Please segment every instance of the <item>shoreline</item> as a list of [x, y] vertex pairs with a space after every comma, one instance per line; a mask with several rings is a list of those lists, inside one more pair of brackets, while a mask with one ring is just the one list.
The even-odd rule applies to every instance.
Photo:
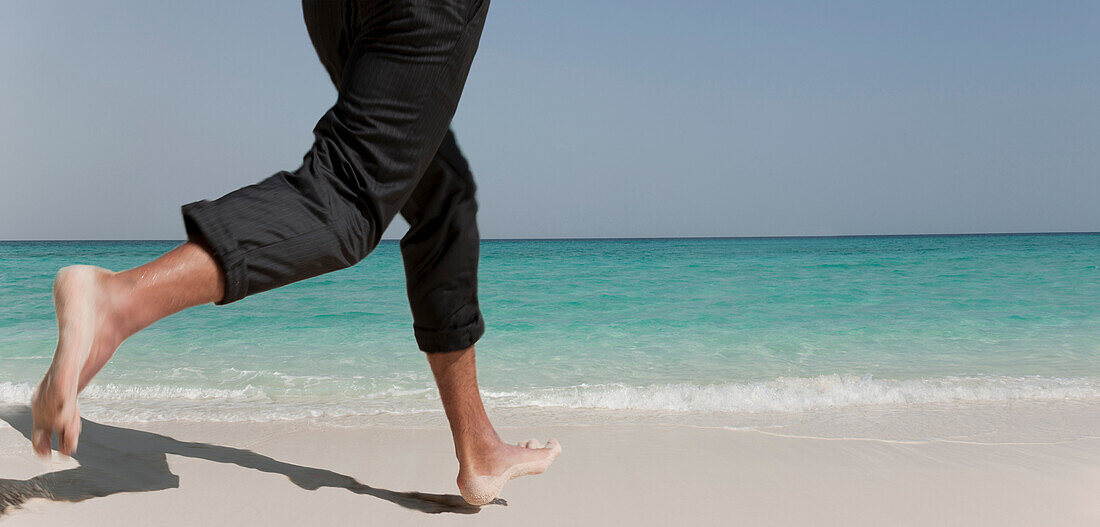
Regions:
[[[482, 397], [489, 412], [522, 425], [608, 423], [688, 424], [739, 428], [804, 421], [806, 416], [888, 413], [900, 408], [910, 412], [928, 412], [950, 418], [950, 413], [971, 408], [1000, 407], [1027, 408], [1100, 403], [1100, 377], [995, 376], [991, 375], [901, 379], [846, 374], [811, 377], [781, 377], [769, 380], [733, 382], [721, 384], [659, 383], [638, 386], [621, 383], [515, 389], [482, 389]], [[301, 386], [290, 389], [265, 382], [235, 388], [156, 384], [91, 383], [81, 395], [81, 415], [93, 420], [113, 424], [173, 421], [202, 422], [255, 422], [309, 420], [324, 424], [348, 425], [381, 423], [402, 426], [441, 426], [442, 408], [434, 387], [428, 380], [401, 387], [380, 387], [370, 391], [349, 390], [317, 396], [303, 396]], [[36, 383], [0, 381], [0, 406], [28, 404]]]
[[819, 411], [779, 426], [759, 425], [753, 428], [646, 423], [536, 425], [506, 416], [493, 416], [507, 441], [558, 437], [565, 453], [545, 475], [512, 481], [501, 496], [509, 503], [471, 511], [454, 501], [456, 466], [447, 428], [436, 424], [412, 427], [379, 424], [348, 426], [300, 421], [217, 423], [167, 421], [116, 425], [88, 422], [75, 459], [36, 460], [19, 428], [28, 426], [18, 407], [6, 407], [0, 427], [0, 465], [5, 484], [68, 469], [67, 477], [42, 480], [65, 492], [110, 494], [73, 503], [34, 499], [0, 517], [9, 525], [108, 525], [146, 522], [155, 517], [159, 525], [232, 524], [258, 525], [323, 524], [363, 521], [393, 525], [453, 524], [504, 525], [597, 524], [658, 525], [679, 522], [695, 525], [751, 524], [756, 525], [1095, 525], [1100, 519], [1100, 402], [1063, 401], [1058, 403], [981, 405], [968, 408], [895, 408], [834, 414]]

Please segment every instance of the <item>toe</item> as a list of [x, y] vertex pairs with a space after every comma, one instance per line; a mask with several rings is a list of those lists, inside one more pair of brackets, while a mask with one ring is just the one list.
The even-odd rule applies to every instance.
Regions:
[[59, 435], [59, 451], [63, 454], [70, 456], [76, 452], [81, 426], [78, 419], [74, 424], [67, 426]]
[[36, 454], [41, 457], [48, 457], [50, 452], [51, 431], [43, 428], [35, 428], [32, 433], [32, 445]]

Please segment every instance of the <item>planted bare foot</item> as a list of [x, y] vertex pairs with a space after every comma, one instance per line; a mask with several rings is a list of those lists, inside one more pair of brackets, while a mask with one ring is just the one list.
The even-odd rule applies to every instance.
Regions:
[[471, 505], [485, 505], [497, 498], [506, 482], [521, 476], [541, 474], [545, 471], [562, 451], [561, 445], [552, 438], [543, 446], [533, 439], [514, 446], [498, 441], [472, 456], [469, 462], [461, 463], [458, 479], [458, 484], [462, 497]]
[[117, 296], [108, 282], [114, 272], [91, 266], [70, 266], [59, 271], [54, 283], [54, 297], [58, 328], [58, 342], [52, 364], [37, 388], [32, 399], [33, 430], [31, 443], [37, 455], [49, 456], [53, 434], [58, 435], [58, 449], [62, 454], [71, 455], [76, 449], [81, 428], [77, 394], [107, 361], [124, 338], [118, 322]]

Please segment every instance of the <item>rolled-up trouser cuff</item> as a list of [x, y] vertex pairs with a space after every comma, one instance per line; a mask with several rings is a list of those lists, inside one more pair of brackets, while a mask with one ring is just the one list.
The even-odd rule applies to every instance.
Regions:
[[462, 350], [474, 345], [485, 332], [484, 320], [479, 315], [474, 322], [466, 326], [456, 329], [436, 331], [426, 331], [414, 327], [414, 333], [419, 348], [425, 353], [438, 353]]
[[217, 208], [207, 199], [183, 205], [181, 208], [188, 240], [202, 245], [210, 251], [220, 267], [225, 279], [225, 289], [223, 298], [214, 304], [223, 305], [242, 299], [247, 295], [248, 283], [243, 253], [237, 245], [236, 238], [231, 235], [225, 227], [230, 224], [217, 217]]

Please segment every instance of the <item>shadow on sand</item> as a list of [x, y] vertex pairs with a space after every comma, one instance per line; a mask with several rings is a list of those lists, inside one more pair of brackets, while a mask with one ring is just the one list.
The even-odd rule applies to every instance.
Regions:
[[[469, 505], [459, 495], [393, 491], [366, 485], [349, 476], [327, 470], [285, 463], [247, 450], [202, 443], [183, 442], [163, 435], [100, 424], [84, 419], [78, 452], [72, 457], [80, 463], [80, 467], [45, 474], [26, 480], [0, 479], [0, 516], [31, 498], [76, 502], [123, 492], [143, 492], [177, 488], [180, 478], [169, 470], [166, 455], [171, 454], [237, 465], [244, 468], [285, 475], [292, 483], [306, 490], [315, 490], [322, 487], [335, 487], [389, 501], [406, 508], [428, 513], [449, 513], [472, 514], [479, 512], [481, 507]], [[0, 408], [0, 418], [29, 439], [32, 431], [32, 419], [29, 406]], [[507, 505], [504, 500], [498, 499], [492, 504]]]

